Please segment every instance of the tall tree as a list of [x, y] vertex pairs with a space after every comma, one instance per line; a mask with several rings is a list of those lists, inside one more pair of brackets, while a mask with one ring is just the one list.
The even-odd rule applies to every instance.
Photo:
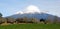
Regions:
[[2, 19], [3, 21], [2, 17], [2, 14], [0, 12], [0, 24], [2, 24]]
[[9, 17], [7, 18], [5, 19], [7, 19], [7, 23], [11, 23], [12, 24], [16, 21], [15, 18]]
[[34, 23], [38, 23], [38, 20], [35, 18], [31, 18], [31, 21]]
[[2, 17], [2, 14], [0, 12], [0, 17]]
[[23, 20], [26, 24], [28, 20], [27, 19], [29, 18], [25, 17], [24, 16]]
[[54, 24], [56, 24], [58, 20], [58, 17], [56, 15], [54, 19]]
[[51, 22], [52, 18], [53, 17], [49, 16], [48, 17], [46, 21], [48, 23], [52, 23], [52, 20]]

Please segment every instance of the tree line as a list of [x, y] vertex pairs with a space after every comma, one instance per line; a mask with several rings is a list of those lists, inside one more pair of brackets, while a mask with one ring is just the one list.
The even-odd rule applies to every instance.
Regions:
[[[48, 17], [48, 19], [43, 19], [43, 18], [39, 20], [35, 18], [26, 18], [28, 17], [18, 18], [17, 19], [10, 17], [5, 17], [7, 18], [2, 17], [2, 14], [0, 12], [0, 24], [7, 23], [13, 24], [16, 23], [16, 24], [23, 23], [40, 23], [38, 24], [43, 23], [44, 24], [51, 23], [51, 20], [50, 19], [52, 18]], [[57, 23], [58, 22], [57, 19], [59, 17], [55, 16], [55, 18], [53, 22], [53, 23]], [[60, 22], [59, 21], [59, 23], [60, 23]]]

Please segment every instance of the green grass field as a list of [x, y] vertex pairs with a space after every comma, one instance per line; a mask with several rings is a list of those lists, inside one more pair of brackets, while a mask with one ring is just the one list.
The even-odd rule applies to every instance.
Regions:
[[0, 24], [0, 29], [60, 29], [60, 24], [14, 24], [12, 25], [5, 25], [1, 26]]

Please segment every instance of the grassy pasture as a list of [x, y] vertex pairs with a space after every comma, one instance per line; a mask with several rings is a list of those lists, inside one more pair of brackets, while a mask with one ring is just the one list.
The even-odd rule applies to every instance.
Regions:
[[12, 24], [10, 25], [0, 25], [0, 29], [60, 29], [60, 24]]

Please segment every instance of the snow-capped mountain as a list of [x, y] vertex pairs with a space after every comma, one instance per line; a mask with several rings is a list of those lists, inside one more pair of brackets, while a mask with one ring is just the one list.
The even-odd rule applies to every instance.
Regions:
[[[55, 19], [55, 15], [52, 15], [46, 12], [47, 11], [42, 11], [37, 8], [38, 7], [33, 6], [29, 6], [28, 8], [27, 6], [27, 9], [23, 11], [19, 11], [15, 13], [17, 14], [15, 14], [7, 17], [11, 17], [16, 19], [19, 18], [27, 17], [28, 18], [35, 18], [39, 20], [42, 19], [40, 18], [46, 19], [50, 18], [50, 20], [54, 20]], [[59, 16], [58, 18], [60, 19]]]
[[[55, 18], [55, 16], [50, 14], [44, 13], [39, 13], [35, 12], [37, 13], [32, 14], [34, 13], [30, 13], [20, 14], [15, 14], [7, 17], [11, 17], [16, 19], [19, 18], [27, 17], [28, 18], [35, 18], [39, 20], [43, 18], [44, 19], [48, 19], [49, 18], [52, 22]], [[60, 18], [58, 16], [58, 21], [60, 21]]]
[[52, 20], [54, 16], [46, 13], [40, 13], [34, 12], [36, 13], [29, 13], [19, 14], [21, 13], [17, 14], [15, 14], [7, 17], [19, 18], [27, 17], [28, 18], [33, 18], [42, 19], [40, 18], [47, 19], [49, 15], [50, 17], [51, 15]]
[[49, 14], [45, 11], [40, 10], [39, 8], [33, 5], [31, 5], [27, 7], [26, 10], [22, 11], [15, 12], [17, 13], [11, 16], [7, 16], [9, 17], [18, 18], [26, 17], [29, 18], [33, 18], [42, 19], [40, 18], [46, 19], [50, 16], [51, 19], [54, 19], [54, 15]]

